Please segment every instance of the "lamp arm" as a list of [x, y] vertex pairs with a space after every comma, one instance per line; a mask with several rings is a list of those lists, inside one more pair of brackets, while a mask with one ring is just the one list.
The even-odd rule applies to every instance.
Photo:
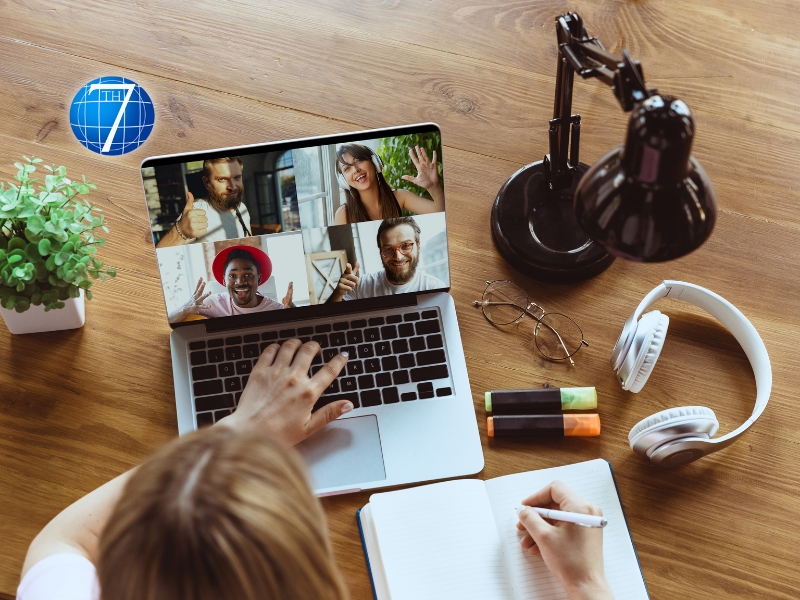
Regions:
[[646, 89], [641, 64], [633, 60], [625, 49], [621, 58], [607, 51], [597, 38], [589, 36], [581, 18], [577, 13], [569, 12], [556, 18], [556, 30], [559, 50], [554, 111], [554, 117], [549, 123], [550, 153], [544, 160], [551, 189], [557, 189], [571, 185], [573, 173], [579, 162], [580, 115], [571, 115], [573, 78], [576, 72], [584, 79], [594, 77], [611, 87], [623, 110], [627, 113], [639, 102], [657, 93], [654, 89]]

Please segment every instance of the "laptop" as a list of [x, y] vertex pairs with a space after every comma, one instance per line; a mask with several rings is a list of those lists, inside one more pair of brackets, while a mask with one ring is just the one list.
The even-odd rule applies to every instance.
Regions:
[[[349, 351], [348, 364], [314, 407], [346, 398], [356, 407], [297, 446], [307, 464], [315, 494], [329, 495], [469, 475], [482, 470], [484, 462], [453, 299], [448, 293], [450, 277], [446, 227], [441, 133], [437, 125], [431, 123], [147, 158], [140, 167], [171, 333], [170, 340], [179, 434], [212, 424], [233, 413], [255, 362], [266, 346], [292, 338], [317, 341], [323, 350], [311, 366], [311, 375], [339, 351]], [[367, 212], [356, 213], [361, 195], [388, 203], [400, 218], [370, 220]]]

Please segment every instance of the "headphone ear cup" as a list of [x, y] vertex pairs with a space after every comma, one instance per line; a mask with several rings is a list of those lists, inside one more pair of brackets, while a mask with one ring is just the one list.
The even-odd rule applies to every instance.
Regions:
[[336, 178], [338, 183], [341, 189], [348, 190], [350, 187], [345, 178], [343, 174], [339, 171], [337, 166], [336, 173]]
[[649, 457], [652, 452], [665, 443], [686, 437], [700, 437], [709, 438], [716, 434], [719, 428], [719, 423], [713, 411], [707, 407], [699, 406], [690, 406], [669, 409], [661, 411], [644, 419], [635, 425], [629, 433], [628, 438], [631, 449], [638, 453]]
[[381, 159], [377, 154], [373, 152], [372, 155], [372, 161], [375, 167], [377, 173], [382, 173], [383, 169], [383, 163]]
[[633, 393], [638, 393], [644, 386], [653, 370], [664, 344], [669, 323], [669, 317], [657, 311], [652, 311], [642, 316], [639, 322], [637, 333], [641, 332], [645, 337], [633, 368], [624, 388]]

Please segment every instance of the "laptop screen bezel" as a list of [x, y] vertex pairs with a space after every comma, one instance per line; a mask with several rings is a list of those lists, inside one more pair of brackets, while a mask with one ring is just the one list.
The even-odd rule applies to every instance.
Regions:
[[[234, 153], [239, 156], [269, 152], [280, 152], [317, 145], [328, 145], [347, 142], [356, 142], [378, 138], [419, 133], [438, 133], [441, 141], [441, 129], [436, 123], [429, 122], [392, 127], [270, 142], [148, 157], [141, 162], [139, 171], [144, 193], [144, 178], [141, 172], [144, 168], [225, 157]], [[417, 305], [417, 295], [446, 292], [450, 289], [449, 285], [442, 288], [375, 298], [351, 300], [339, 305], [322, 305], [295, 307], [290, 310], [269, 311], [245, 315], [218, 317], [211, 320], [168, 323], [172, 329], [205, 323], [208, 329], [223, 330], [245, 328], [257, 325], [312, 319], [340, 314], [348, 314], [395, 307]], [[445, 239], [448, 265], [448, 285], [451, 281], [449, 243], [449, 234]], [[167, 317], [167, 305], [162, 284], [162, 296]], [[149, 219], [149, 210], [145, 199], [145, 209]], [[444, 172], [444, 157], [439, 158]], [[157, 257], [158, 250], [153, 239], [153, 246]], [[163, 281], [159, 269], [159, 282]], [[445, 220], [447, 204], [445, 197]]]

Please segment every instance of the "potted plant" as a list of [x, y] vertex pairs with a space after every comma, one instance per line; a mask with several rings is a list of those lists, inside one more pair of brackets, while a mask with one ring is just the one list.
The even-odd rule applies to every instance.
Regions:
[[42, 159], [23, 157], [27, 163], [13, 163], [17, 169], [16, 183], [0, 181], [0, 312], [10, 332], [14, 334], [77, 328], [85, 324], [84, 298], [91, 299], [92, 280], [116, 276], [114, 269], [103, 269], [103, 262], [96, 257], [97, 248], [104, 245], [105, 240], [95, 235], [98, 228], [108, 233], [101, 210], [82, 197], [97, 187], [82, 176], [82, 181], [74, 182], [67, 178], [65, 167], [43, 166], [47, 173], [42, 181], [32, 177]]

